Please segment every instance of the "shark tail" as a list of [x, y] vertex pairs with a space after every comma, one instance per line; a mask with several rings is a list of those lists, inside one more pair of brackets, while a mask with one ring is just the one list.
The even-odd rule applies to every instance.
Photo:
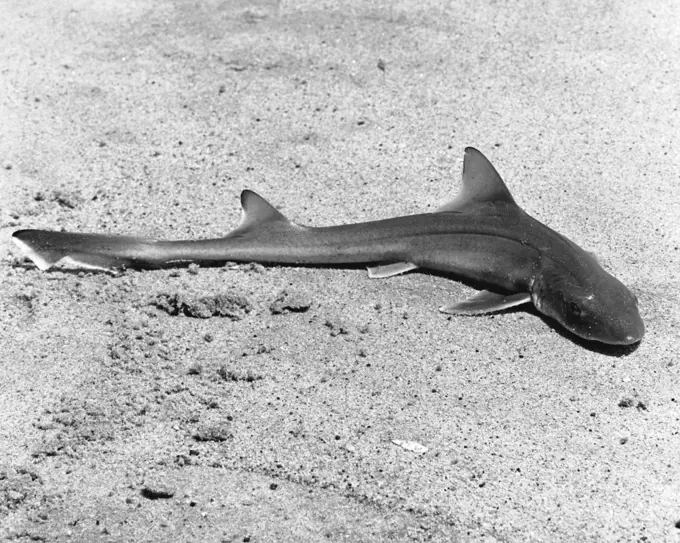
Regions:
[[74, 267], [110, 271], [140, 264], [153, 265], [151, 246], [154, 240], [138, 237], [72, 233], [41, 230], [20, 230], [12, 234], [12, 240], [25, 257], [29, 258], [39, 269], [45, 271], [60, 262]]
[[42, 230], [20, 230], [13, 233], [12, 240], [25, 257], [29, 258], [39, 269], [44, 271], [59, 263], [72, 267], [110, 271], [128, 267], [155, 268], [176, 262], [205, 261], [219, 261], [238, 257], [227, 249], [229, 239], [245, 242], [259, 236], [266, 236], [273, 231], [279, 232], [291, 229], [300, 229], [264, 199], [252, 191], [245, 190], [240, 194], [243, 213], [241, 223], [221, 240], [204, 240], [209, 244], [214, 241], [213, 248], [206, 249], [203, 241], [184, 241], [164, 242], [142, 237], [61, 232]]

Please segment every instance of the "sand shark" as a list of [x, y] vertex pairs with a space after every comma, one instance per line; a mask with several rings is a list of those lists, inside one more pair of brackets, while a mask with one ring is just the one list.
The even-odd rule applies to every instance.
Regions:
[[465, 151], [461, 190], [456, 198], [433, 212], [360, 223], [326, 227], [308, 227], [293, 223], [255, 192], [244, 190], [241, 195], [243, 213], [240, 225], [221, 239], [162, 241], [143, 237], [57, 232], [41, 230], [19, 230], [11, 236], [16, 245], [43, 271], [61, 261], [79, 267], [112, 270], [126, 267], [151, 268], [189, 262], [253, 261], [272, 264], [331, 265], [370, 264], [369, 277], [382, 278], [421, 268], [447, 273], [487, 287], [467, 299], [442, 306], [440, 312], [456, 314], [485, 314], [529, 303], [579, 337], [613, 345], [628, 345], [641, 341], [645, 331], [636, 296], [618, 280], [603, 269], [593, 256], [565, 237], [531, 217], [516, 204], [500, 175], [481, 152], [468, 146]]

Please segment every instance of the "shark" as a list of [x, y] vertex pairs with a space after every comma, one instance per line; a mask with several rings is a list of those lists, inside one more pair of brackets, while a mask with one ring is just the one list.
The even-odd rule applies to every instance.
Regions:
[[47, 270], [59, 262], [75, 267], [114, 271], [128, 267], [142, 269], [168, 267], [189, 263], [216, 264], [227, 261], [313, 266], [366, 265], [371, 278], [386, 278], [421, 268], [448, 275], [484, 288], [466, 299], [448, 303], [439, 308], [444, 314], [481, 315], [532, 303], [538, 311], [580, 338], [609, 345], [631, 345], [641, 341], [645, 332], [636, 297], [625, 285], [603, 268], [592, 254], [529, 215], [515, 202], [502, 178], [486, 157], [475, 148], [467, 147], [464, 154], [461, 190], [454, 199], [432, 212], [337, 226], [311, 227], [294, 223], [254, 191], [244, 190], [241, 195], [242, 219], [237, 227], [222, 238], [167, 241], [135, 236], [64, 232], [32, 229], [18, 230], [12, 234], [13, 243], [41, 270]]

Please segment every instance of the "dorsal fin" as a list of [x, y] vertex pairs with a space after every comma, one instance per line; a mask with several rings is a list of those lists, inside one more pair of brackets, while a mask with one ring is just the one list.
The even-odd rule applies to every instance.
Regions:
[[242, 218], [239, 226], [230, 232], [227, 236], [237, 235], [241, 235], [259, 226], [266, 224], [279, 222], [288, 225], [293, 224], [284, 215], [263, 198], [253, 191], [245, 190], [241, 192]]
[[459, 194], [451, 201], [438, 208], [435, 212], [460, 211], [466, 206], [478, 203], [494, 201], [500, 201], [516, 205], [507, 187], [498, 173], [486, 157], [475, 148], [467, 147], [465, 151], [462, 178], [462, 188]]

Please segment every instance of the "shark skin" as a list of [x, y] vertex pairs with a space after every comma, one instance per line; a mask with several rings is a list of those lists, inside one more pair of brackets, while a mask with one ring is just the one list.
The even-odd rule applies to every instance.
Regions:
[[439, 309], [445, 313], [468, 315], [483, 314], [529, 303], [579, 337], [612, 345], [629, 345], [639, 342], [645, 333], [636, 298], [621, 282], [604, 270], [590, 254], [568, 239], [531, 217], [516, 204], [500, 175], [481, 152], [468, 146], [465, 151], [461, 190], [456, 198], [433, 212], [361, 223], [326, 227], [309, 227], [294, 224], [256, 193], [245, 189], [241, 195], [243, 214], [240, 225], [223, 238], [198, 240], [162, 241], [142, 237], [58, 232], [42, 230], [19, 230], [12, 235], [14, 243], [43, 271], [60, 262], [74, 266], [112, 271], [125, 267], [154, 268], [189, 262], [216, 263], [227, 261], [259, 262], [272, 264], [329, 265], [373, 264], [368, 268], [370, 277], [387, 277], [422, 267], [450, 274], [488, 287], [464, 301], [445, 305]]

